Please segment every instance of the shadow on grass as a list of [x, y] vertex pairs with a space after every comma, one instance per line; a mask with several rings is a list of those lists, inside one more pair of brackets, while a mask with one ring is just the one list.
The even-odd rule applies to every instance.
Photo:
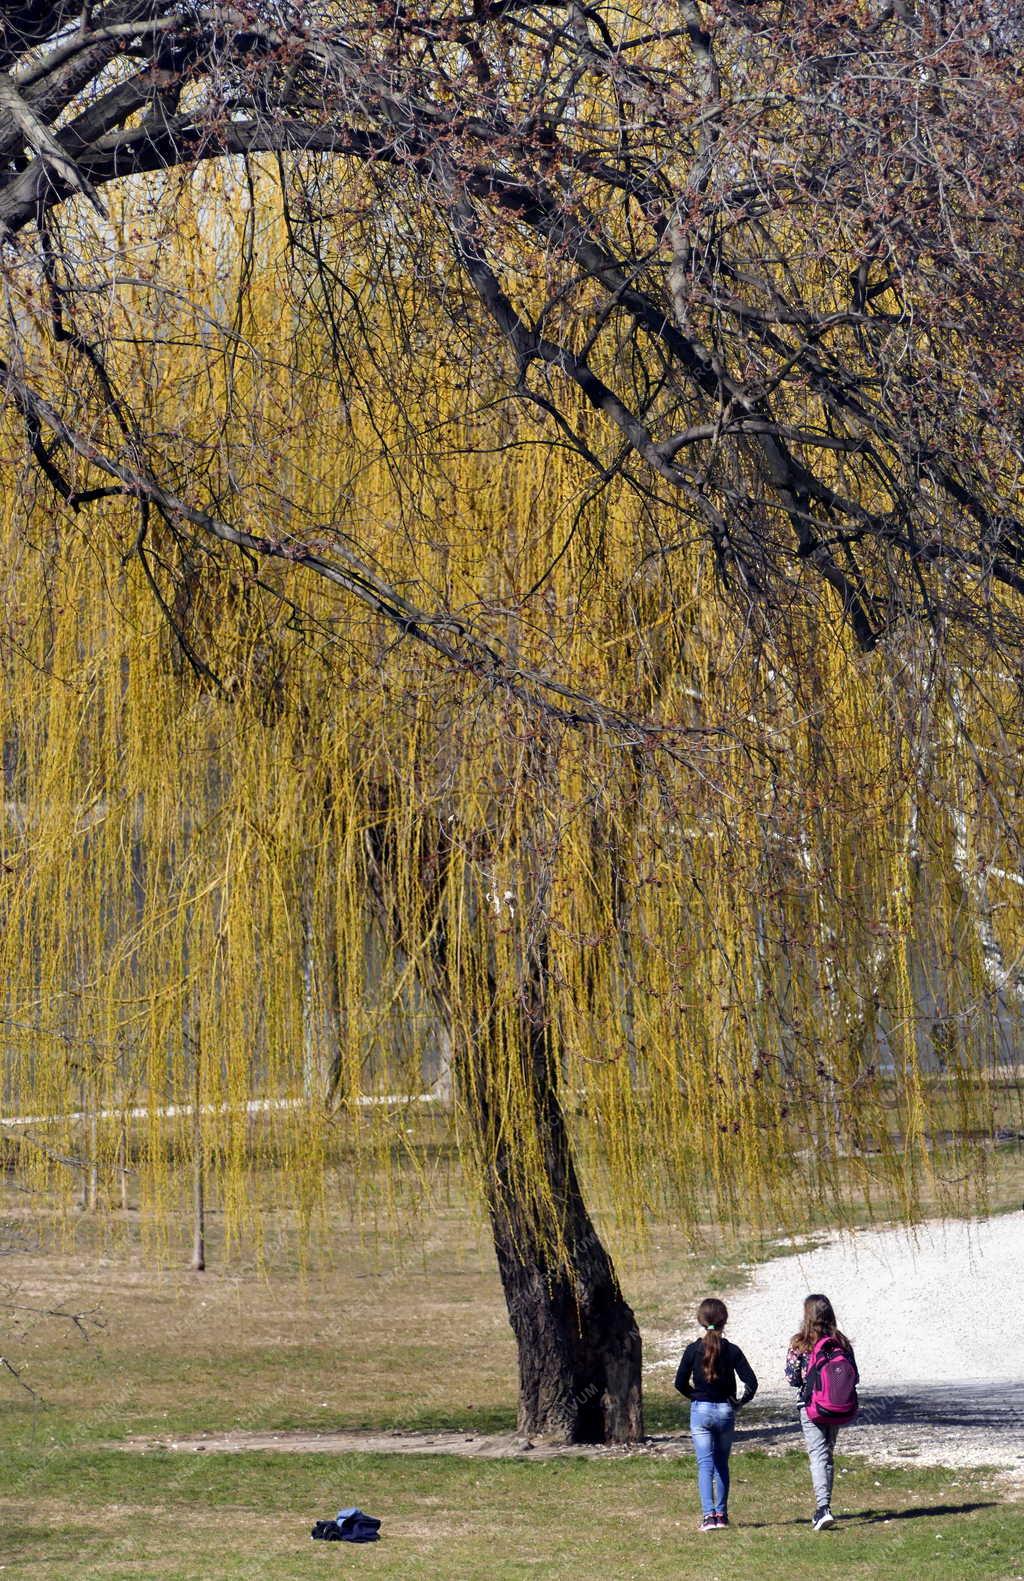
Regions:
[[735, 1441], [750, 1444], [771, 1442], [783, 1437], [793, 1437], [802, 1446], [799, 1423], [795, 1418], [788, 1421], [767, 1423], [762, 1425], [752, 1425], [746, 1428], [738, 1427], [735, 1433]]
[[[787, 1437], [793, 1437], [802, 1448], [802, 1438], [795, 1409], [787, 1409], [788, 1403], [772, 1399], [763, 1405], [758, 1403], [738, 1413], [734, 1437], [735, 1443], [753, 1447]], [[649, 1395], [644, 1404], [645, 1425], [649, 1439], [667, 1445], [679, 1445], [689, 1451], [691, 1444], [689, 1425], [689, 1401]]]
[[[735, 1433], [735, 1441], [771, 1440], [788, 1434], [799, 1433], [799, 1423], [794, 1410], [788, 1412], [784, 1404], [773, 1401], [764, 1407], [754, 1406], [738, 1414]], [[689, 1402], [678, 1398], [674, 1399], [658, 1396], [646, 1396], [644, 1403], [644, 1417], [648, 1437], [671, 1439], [684, 1438], [689, 1442]]]
[[[963, 1503], [911, 1507], [897, 1510], [878, 1510], [871, 1508], [865, 1510], [839, 1511], [836, 1515], [836, 1531], [844, 1527], [878, 1524], [917, 1519], [935, 1519], [956, 1515], [965, 1515], [976, 1511], [999, 1508], [998, 1501], [987, 1500]], [[750, 1530], [768, 1530], [783, 1527], [810, 1527], [809, 1519], [798, 1517], [772, 1521], [753, 1521], [741, 1519], [736, 1523]]]
[[997, 1501], [988, 1500], [954, 1504], [944, 1504], [912, 1507], [898, 1510], [881, 1510], [869, 1509], [844, 1515], [839, 1519], [860, 1524], [873, 1524], [923, 1518], [937, 1518], [946, 1516], [967, 1514], [979, 1510], [998, 1508]]

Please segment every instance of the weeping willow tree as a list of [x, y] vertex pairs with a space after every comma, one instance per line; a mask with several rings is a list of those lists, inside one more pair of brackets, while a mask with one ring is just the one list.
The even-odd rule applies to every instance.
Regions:
[[159, 1214], [208, 1166], [233, 1228], [251, 1221], [267, 1178], [305, 1215], [319, 1210], [338, 1126], [363, 1161], [387, 1156], [394, 1098], [420, 1096], [439, 1059], [450, 1073], [461, 1149], [487, 1208], [520, 1359], [520, 1425], [577, 1439], [629, 1440], [642, 1432], [639, 1336], [580, 1185], [605, 1181], [623, 1223], [640, 1226], [650, 1210], [797, 1221], [809, 1204], [885, 1192], [913, 1214], [924, 1182], [952, 1204], [989, 1124], [989, 1074], [1019, 1036], [1021, 624], [1019, 222], [1012, 153], [1022, 141], [1011, 19], [989, 4], [947, 26], [940, 6], [757, 7], [500, 5], [473, 9], [181, 5], [8, 6], [0, 39], [5, 507], [4, 1109], [40, 1122], [6, 1129], [27, 1183], [62, 1190], [76, 1137], [87, 1137], [86, 1199], [103, 1200], [124, 1176], [129, 1115], [145, 1129], [141, 1200]]

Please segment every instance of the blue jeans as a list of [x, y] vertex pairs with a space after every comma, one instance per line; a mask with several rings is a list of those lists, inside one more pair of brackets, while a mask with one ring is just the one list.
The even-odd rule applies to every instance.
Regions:
[[735, 1416], [734, 1407], [726, 1402], [692, 1401], [690, 1413], [690, 1427], [696, 1455], [698, 1486], [703, 1515], [727, 1513], [729, 1485], [729, 1456], [733, 1439]]

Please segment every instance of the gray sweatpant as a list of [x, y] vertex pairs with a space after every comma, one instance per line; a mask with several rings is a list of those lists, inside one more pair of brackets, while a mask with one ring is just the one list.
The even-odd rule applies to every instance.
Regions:
[[830, 1506], [834, 1474], [834, 1449], [839, 1429], [835, 1427], [822, 1428], [810, 1420], [804, 1407], [800, 1407], [799, 1416], [806, 1448], [809, 1456], [811, 1475], [817, 1508]]

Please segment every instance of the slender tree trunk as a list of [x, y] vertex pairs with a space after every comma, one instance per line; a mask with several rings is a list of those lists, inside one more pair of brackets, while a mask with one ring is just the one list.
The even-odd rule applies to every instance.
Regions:
[[121, 1207], [123, 1212], [127, 1212], [129, 1207], [128, 1168], [128, 1146], [127, 1123], [122, 1121], [122, 1126], [119, 1153], [119, 1172]]
[[193, 1218], [194, 1222], [193, 1251], [191, 1265], [192, 1271], [205, 1272], [206, 1267], [205, 1246], [205, 1183], [201, 1136], [196, 1136], [193, 1172]]
[[98, 1125], [92, 1088], [88, 1078], [84, 1076], [81, 1087], [81, 1099], [83, 1119], [83, 1151], [85, 1161], [83, 1171], [81, 1205], [82, 1211], [96, 1212], [98, 1202]]
[[194, 1062], [192, 1115], [193, 1121], [193, 1249], [191, 1267], [195, 1272], [205, 1272], [206, 1266], [205, 1245], [205, 1162], [202, 1118], [201, 1047], [199, 1035], [193, 1038], [193, 1058]]
[[99, 1183], [98, 1154], [98, 1120], [94, 1107], [89, 1120], [89, 1164], [88, 1187], [88, 1209], [94, 1213], [98, 1207]]

